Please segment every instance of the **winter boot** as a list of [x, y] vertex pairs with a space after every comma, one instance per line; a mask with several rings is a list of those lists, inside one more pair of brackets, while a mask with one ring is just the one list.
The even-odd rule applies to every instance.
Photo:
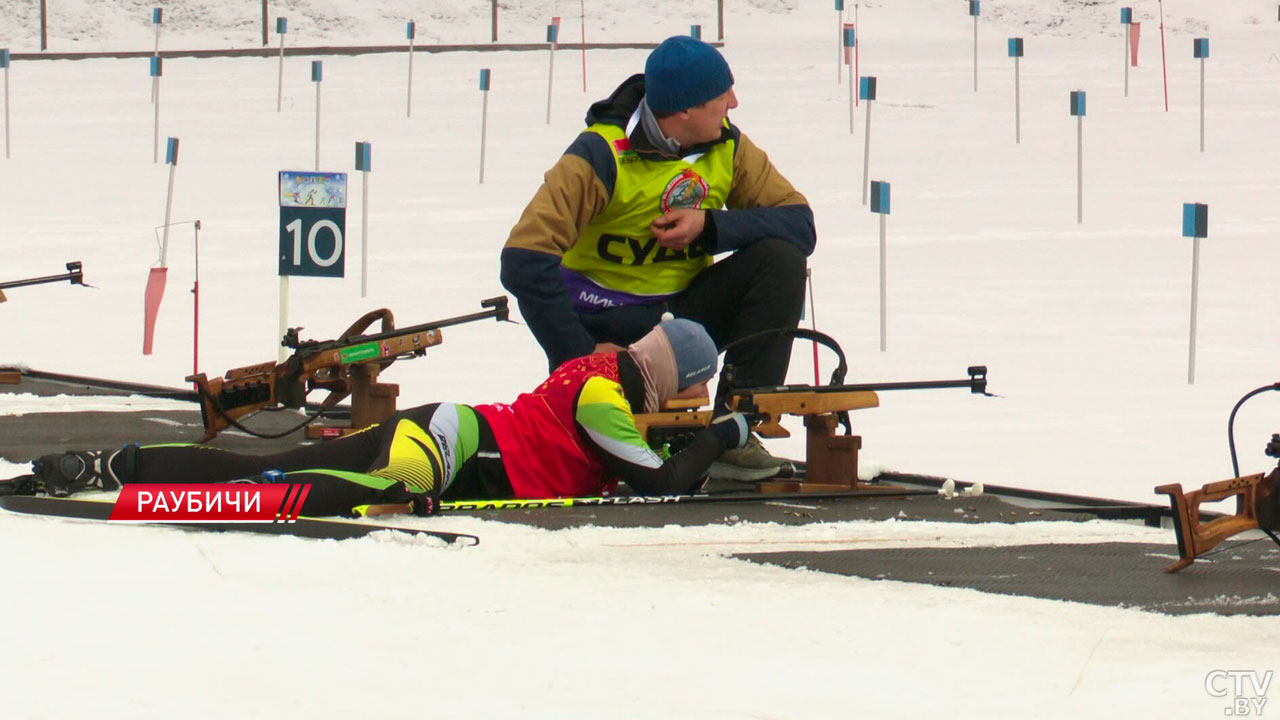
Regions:
[[77, 492], [88, 490], [114, 491], [120, 489], [123, 480], [132, 479], [136, 474], [138, 448], [137, 444], [128, 444], [119, 449], [99, 451], [71, 451], [43, 456], [32, 462], [33, 473], [40, 478], [45, 492], [52, 497], [65, 497]]

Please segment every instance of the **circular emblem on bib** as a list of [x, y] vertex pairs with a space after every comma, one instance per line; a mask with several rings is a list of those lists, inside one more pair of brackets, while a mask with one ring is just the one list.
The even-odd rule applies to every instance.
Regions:
[[661, 199], [661, 209], [663, 213], [676, 209], [698, 209], [709, 193], [706, 181], [691, 169], [686, 169], [667, 183]]

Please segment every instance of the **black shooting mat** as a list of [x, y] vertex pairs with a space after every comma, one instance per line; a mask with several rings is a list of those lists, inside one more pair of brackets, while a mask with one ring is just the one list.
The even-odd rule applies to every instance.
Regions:
[[[26, 462], [43, 455], [73, 449], [89, 450], [115, 448], [129, 442], [146, 444], [198, 442], [204, 433], [199, 407], [196, 403], [176, 404], [173, 410], [41, 412], [18, 415], [0, 415], [0, 458], [18, 463]], [[8, 394], [23, 393], [48, 398], [50, 407], [57, 407], [56, 395], [83, 397], [105, 396], [128, 397], [129, 392], [24, 376], [18, 384], [0, 384], [0, 409], [4, 406]], [[210, 446], [238, 452], [261, 454], [280, 452], [307, 441], [302, 430], [279, 439], [257, 439], [234, 430], [227, 430], [210, 442]], [[305, 420], [305, 416], [293, 410], [258, 413], [243, 423], [256, 431], [273, 434], [293, 428]]]
[[1256, 541], [1229, 541], [1221, 544], [1208, 556], [1172, 575], [1163, 570], [1178, 557], [1171, 533], [1170, 544], [1118, 543], [1080, 544], [1044, 544], [998, 547], [946, 548], [904, 548], [818, 552], [737, 553], [734, 557], [754, 562], [880, 580], [894, 580], [973, 589], [985, 592], [1142, 609], [1167, 614], [1280, 615], [1280, 547], [1265, 537]]

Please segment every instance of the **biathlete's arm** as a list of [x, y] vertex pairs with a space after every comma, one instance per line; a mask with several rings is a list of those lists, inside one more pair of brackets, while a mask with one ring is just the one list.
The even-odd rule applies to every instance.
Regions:
[[619, 384], [600, 377], [592, 377], [584, 385], [579, 397], [576, 412], [576, 424], [592, 450], [612, 475], [623, 481], [636, 492], [643, 495], [666, 495], [688, 493], [698, 485], [710, 466], [727, 447], [721, 433], [706, 428], [695, 433], [691, 443], [673, 456], [664, 458], [650, 448], [637, 429], [634, 417]]

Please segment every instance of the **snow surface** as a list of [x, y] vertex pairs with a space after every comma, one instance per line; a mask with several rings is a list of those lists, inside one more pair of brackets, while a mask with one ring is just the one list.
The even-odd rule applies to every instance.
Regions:
[[[732, 116], [813, 203], [820, 239], [812, 261], [817, 326], [842, 342], [856, 382], [963, 378], [966, 365], [987, 364], [994, 399], [953, 391], [881, 394], [882, 408], [855, 412], [866, 472], [884, 469], [1156, 503], [1154, 484], [1194, 486], [1232, 476], [1224, 429], [1230, 408], [1246, 391], [1275, 382], [1280, 165], [1280, 27], [1272, 0], [1131, 2], [1144, 34], [1125, 98], [1119, 5], [1101, 0], [988, 0], [980, 5], [978, 92], [973, 91], [973, 20], [956, 0], [859, 3], [859, 72], [880, 78], [872, 119], [870, 179], [889, 181], [887, 351], [879, 351], [879, 219], [861, 204], [865, 106], [849, 134], [848, 87], [837, 84], [835, 15], [830, 2], [726, 2], [725, 45], [741, 105]], [[341, 543], [186, 534], [5, 516], [0, 664], [6, 717], [886, 717], [1220, 717], [1229, 702], [1204, 690], [1209, 671], [1278, 669], [1280, 628], [1271, 618], [1179, 617], [750, 565], [723, 556], [745, 550], [1125, 541], [1173, 543], [1172, 532], [1107, 523], [980, 526], [902, 522], [548, 531], [451, 516], [406, 522], [482, 535], [481, 546], [463, 551], [391, 537]], [[82, 260], [91, 289], [46, 285], [11, 290], [0, 310], [0, 363], [177, 386], [192, 369], [193, 224], [200, 219], [200, 369], [211, 374], [277, 357], [276, 171], [313, 169], [317, 96], [308, 57], [285, 58], [283, 111], [276, 112], [277, 59], [167, 59], [160, 89], [161, 164], [153, 163], [153, 111], [146, 60], [14, 61], [8, 76], [11, 157], [0, 163], [0, 281], [59, 273], [67, 260]], [[289, 20], [288, 45], [404, 43], [404, 21], [417, 20], [412, 117], [406, 117], [406, 54], [322, 58], [321, 169], [351, 172], [346, 280], [293, 280], [289, 321], [311, 338], [333, 337], [367, 309], [392, 307], [401, 326], [477, 311], [479, 299], [499, 294], [497, 256], [511, 224], [580, 125], [585, 107], [643, 65], [645, 50], [588, 51], [584, 93], [579, 3], [504, 3], [499, 23], [502, 42], [541, 42], [551, 15], [563, 17], [550, 124], [546, 124], [547, 52], [423, 52], [432, 43], [488, 43], [488, 2], [273, 2]], [[523, 326], [480, 323], [446, 329], [444, 344], [383, 376], [401, 386], [401, 406], [436, 400], [495, 402], [534, 386], [546, 370], [540, 351]], [[151, 50], [150, 2], [51, 1], [49, 51]], [[714, 39], [715, 3], [604, 1], [586, 7], [588, 42], [657, 41], [697, 23]], [[258, 47], [260, 4], [249, 0], [166, 3], [162, 48]], [[143, 283], [158, 254], [170, 169], [162, 163], [164, 137], [180, 137], [168, 254], [169, 282], [153, 356], [141, 356]], [[1265, 394], [1242, 409], [1235, 428], [1243, 473], [1265, 470], [1276, 399]], [[1200, 242], [1195, 384], [1187, 383], [1193, 241], [1180, 235], [1184, 202], [1210, 205], [1210, 237]], [[37, 2], [0, 6], [0, 44], [19, 54], [39, 50]], [[360, 178], [352, 163], [354, 141], [369, 141], [369, 297], [359, 296]], [[1076, 120], [1067, 114], [1069, 91], [1088, 91], [1084, 136], [1084, 223], [1076, 221]], [[1205, 153], [1198, 152], [1200, 62], [1191, 57], [1192, 38], [1209, 37]], [[1012, 37], [1021, 37], [1021, 144], [1014, 143]], [[484, 183], [479, 183], [482, 67], [490, 68]], [[811, 348], [797, 344], [791, 380], [813, 381]], [[1158, 11], [1164, 11], [1169, 111], [1162, 77]], [[0, 395], [0, 413], [29, 412], [21, 398]], [[800, 454], [800, 433], [774, 450]]]

